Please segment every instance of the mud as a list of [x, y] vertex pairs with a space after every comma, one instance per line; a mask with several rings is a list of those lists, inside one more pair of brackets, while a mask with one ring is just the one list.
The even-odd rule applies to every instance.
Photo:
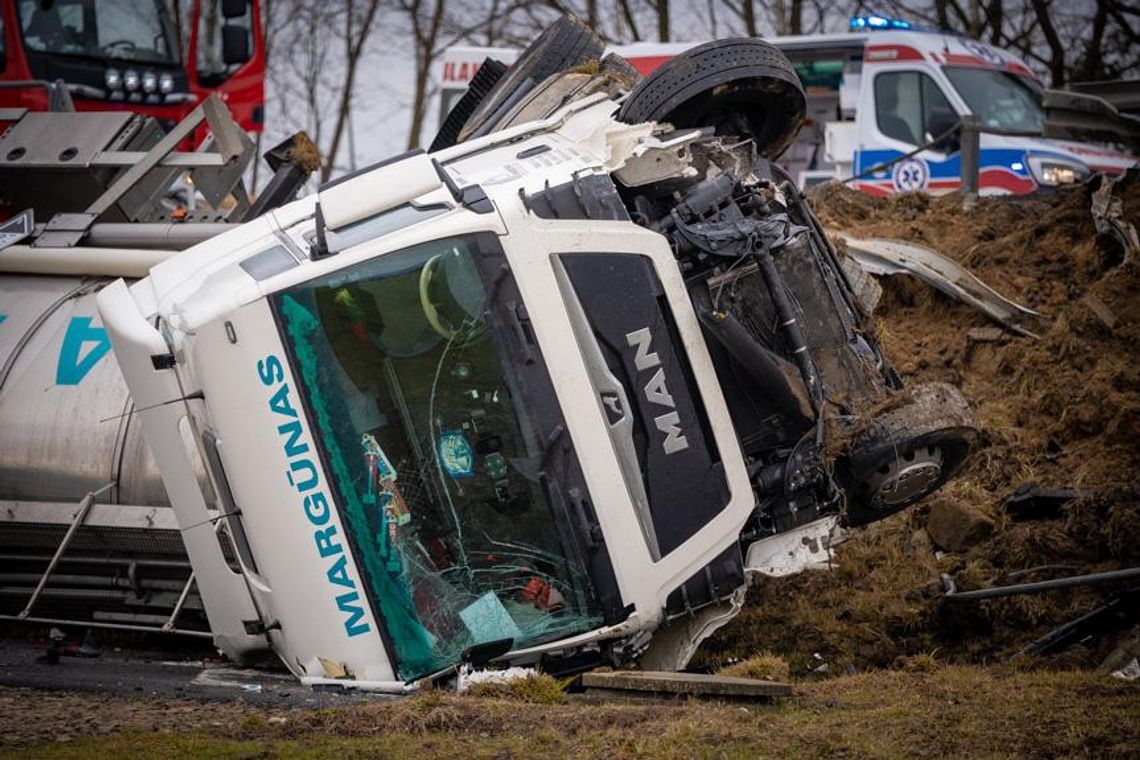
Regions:
[[[752, 593], [745, 613], [704, 647], [704, 662], [715, 665], [765, 649], [785, 657], [800, 671], [820, 666], [817, 651], [832, 670], [897, 665], [921, 654], [956, 662], [1003, 660], [1055, 626], [1104, 603], [1119, 587], [1074, 590], [950, 607], [941, 600], [940, 573], [953, 573], [961, 589], [1007, 584], [1007, 573], [1048, 564], [1064, 567], [1022, 575], [1018, 582], [1140, 565], [1140, 284], [1140, 265], [1127, 262], [1115, 241], [1097, 235], [1089, 210], [1092, 188], [1080, 187], [1033, 198], [983, 199], [967, 211], [957, 196], [911, 195], [878, 200], [834, 185], [816, 190], [813, 204], [825, 228], [855, 236], [896, 238], [927, 245], [959, 261], [1002, 294], [1045, 314], [1037, 340], [999, 333], [983, 315], [904, 275], [880, 279], [884, 293], [875, 315], [886, 352], [907, 383], [942, 381], [958, 386], [972, 405], [983, 430], [984, 445], [957, 480], [911, 511], [866, 529], [836, 554], [836, 571], [766, 582]], [[950, 499], [993, 518], [996, 528], [991, 537], [957, 553], [937, 554], [923, 527], [933, 499]], [[1060, 519], [1014, 522], [1001, 506], [1021, 483], [1089, 490], [1094, 496], [1068, 504]], [[1094, 665], [1113, 647], [1112, 635], [1043, 661]], [[1140, 224], [1140, 176], [1121, 187], [1126, 219]]]

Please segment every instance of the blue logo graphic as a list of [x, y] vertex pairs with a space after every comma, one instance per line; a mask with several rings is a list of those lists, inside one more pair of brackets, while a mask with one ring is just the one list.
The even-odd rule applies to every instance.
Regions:
[[912, 158], [901, 162], [895, 168], [893, 179], [896, 188], [902, 192], [908, 192], [919, 191], [925, 188], [929, 178], [929, 173], [926, 163], [919, 159]]
[[6, 320], [7, 316], [8, 315], [0, 314], [0, 324], [1, 324]]
[[[111, 349], [111, 344], [104, 327], [91, 325], [92, 317], [73, 317], [70, 322], [62, 344], [57, 368], [56, 381], [57, 385], [78, 385], [90, 371]], [[93, 344], [88, 349], [84, 347], [89, 344]]]

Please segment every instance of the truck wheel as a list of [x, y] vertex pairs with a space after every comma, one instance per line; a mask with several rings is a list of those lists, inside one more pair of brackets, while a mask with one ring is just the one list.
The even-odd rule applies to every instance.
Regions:
[[457, 143], [473, 137], [484, 124], [491, 121], [504, 106], [508, 107], [517, 90], [529, 82], [532, 86], [555, 74], [591, 60], [599, 59], [604, 51], [603, 42], [584, 23], [570, 16], [562, 16], [544, 31], [532, 42], [481, 102], [459, 132]]
[[837, 474], [848, 495], [847, 525], [856, 526], [876, 521], [902, 510], [938, 489], [962, 467], [977, 444], [979, 436], [968, 404], [957, 389], [945, 383], [932, 383], [913, 388], [911, 402], [881, 414], [853, 444], [850, 453], [837, 463]]
[[618, 117], [623, 122], [665, 121], [677, 128], [715, 127], [718, 134], [752, 136], [761, 155], [777, 158], [793, 140], [806, 114], [806, 101], [801, 82], [785, 55], [772, 45], [757, 39], [736, 38], [707, 43], [675, 57], [645, 77], [623, 102]]
[[499, 61], [487, 57], [470, 82], [467, 90], [447, 115], [429, 148], [428, 152], [433, 153], [456, 144], [460, 130], [471, 116], [477, 107], [507, 70], [507, 66]]

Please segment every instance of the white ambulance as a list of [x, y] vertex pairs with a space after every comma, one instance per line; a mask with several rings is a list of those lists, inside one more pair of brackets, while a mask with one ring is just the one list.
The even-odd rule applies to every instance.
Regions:
[[[977, 115], [982, 128], [1016, 134], [981, 133], [978, 188], [982, 194], [1025, 194], [1038, 189], [1082, 181], [1095, 172], [1119, 173], [1136, 164], [1138, 158], [1118, 146], [1044, 138], [1043, 84], [1026, 64], [1008, 51], [949, 33], [917, 29], [906, 22], [874, 16], [852, 18], [849, 33], [774, 37], [767, 40], [789, 56], [804, 84], [809, 114], [796, 140], [779, 161], [803, 187], [833, 179], [846, 180], [854, 188], [878, 196], [915, 191], [939, 194], [961, 187], [961, 144], [956, 134], [925, 150], [915, 151], [947, 131], [964, 115]], [[454, 48], [443, 55], [441, 114], [446, 114], [486, 56], [511, 64], [518, 51], [499, 48]], [[658, 43], [643, 42], [612, 47], [644, 76], [697, 42]]]

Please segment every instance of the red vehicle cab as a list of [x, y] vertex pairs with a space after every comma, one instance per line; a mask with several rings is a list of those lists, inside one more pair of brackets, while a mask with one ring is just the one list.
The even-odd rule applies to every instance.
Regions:
[[261, 131], [263, 122], [265, 54], [258, 0], [194, 0], [184, 17], [175, 9], [179, 5], [162, 0], [0, 0], [0, 106], [42, 111], [52, 108], [52, 83], [62, 81], [77, 111], [129, 110], [157, 118], [169, 126], [186, 116], [205, 96], [217, 92], [228, 105], [236, 121], [247, 131]]

